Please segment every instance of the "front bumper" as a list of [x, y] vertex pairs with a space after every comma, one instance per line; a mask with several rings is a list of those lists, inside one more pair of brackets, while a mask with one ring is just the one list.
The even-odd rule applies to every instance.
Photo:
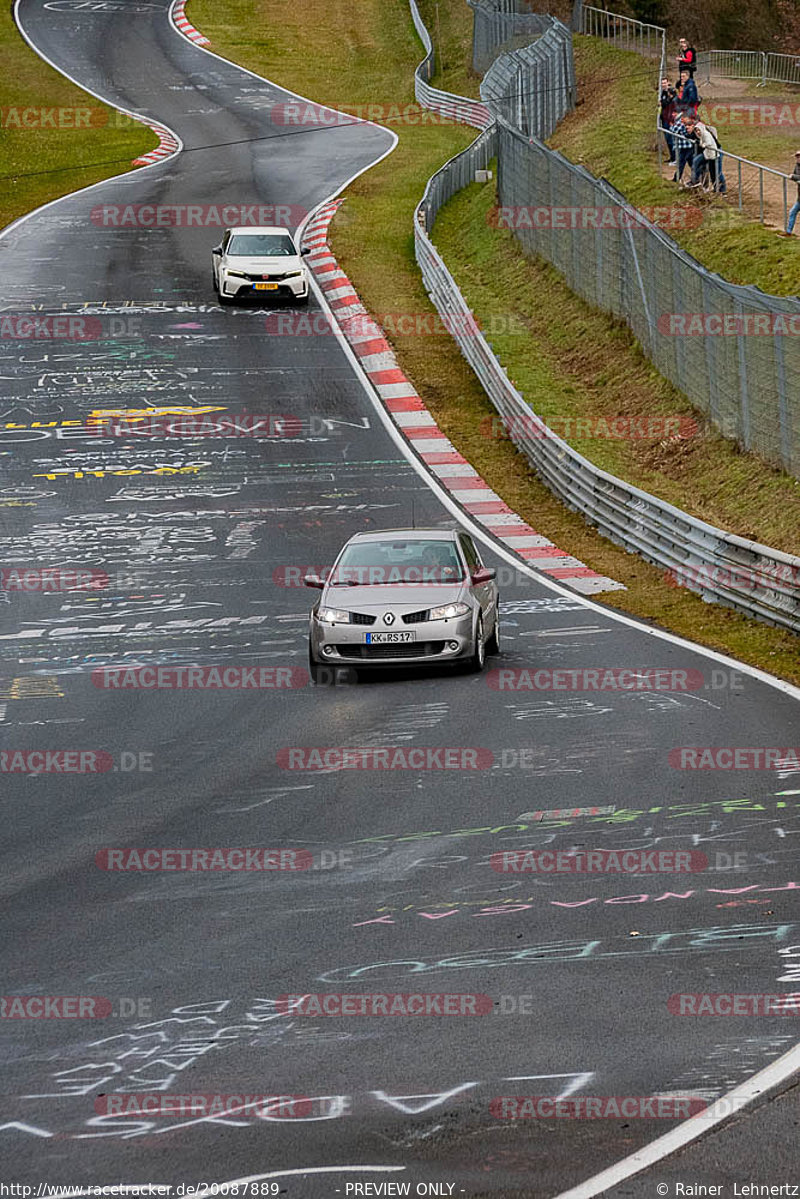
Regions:
[[222, 290], [223, 294], [232, 298], [242, 298], [250, 297], [262, 300], [277, 297], [298, 299], [307, 297], [309, 293], [308, 277], [304, 275], [297, 276], [287, 279], [274, 281], [277, 285], [276, 289], [262, 290], [256, 289], [254, 283], [262, 280], [254, 280], [231, 276], [223, 272], [222, 279]]
[[367, 628], [362, 625], [344, 623], [338, 624], [321, 623], [313, 615], [310, 624], [310, 644], [312, 656], [317, 662], [335, 665], [384, 668], [391, 665], [404, 666], [437, 662], [457, 661], [473, 653], [473, 614], [469, 613], [461, 617], [443, 620], [425, 621], [405, 626], [400, 616], [392, 631], [413, 633], [414, 640], [408, 642], [367, 645], [366, 634], [389, 631], [382, 624]]

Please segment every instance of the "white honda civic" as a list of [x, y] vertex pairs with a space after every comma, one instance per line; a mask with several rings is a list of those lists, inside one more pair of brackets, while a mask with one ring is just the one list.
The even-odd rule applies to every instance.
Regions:
[[248, 297], [282, 296], [300, 305], [306, 305], [309, 297], [309, 273], [303, 257], [311, 251], [307, 246], [299, 250], [288, 230], [281, 227], [240, 227], [226, 230], [220, 244], [212, 250], [212, 279], [220, 304], [224, 305]]

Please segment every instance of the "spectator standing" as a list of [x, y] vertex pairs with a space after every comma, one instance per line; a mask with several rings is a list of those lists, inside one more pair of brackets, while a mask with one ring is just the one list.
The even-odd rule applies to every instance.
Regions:
[[676, 170], [673, 176], [673, 182], [681, 183], [684, 169], [692, 163], [696, 150], [696, 140], [690, 133], [688, 126], [689, 116], [679, 113], [672, 127], [673, 139], [677, 154]]
[[677, 110], [676, 106], [677, 94], [668, 79], [664, 78], [661, 82], [659, 125], [662, 130], [669, 155], [669, 165], [673, 165], [675, 161], [675, 153], [674, 142], [670, 131], [675, 119]]
[[786, 231], [780, 233], [781, 236], [791, 236], [793, 231], [798, 214], [800, 214], [800, 150], [795, 152], [795, 164], [790, 178], [797, 184], [797, 197], [789, 213], [787, 227]]
[[679, 112], [692, 115], [696, 117], [698, 108], [701, 102], [695, 82], [687, 70], [682, 69], [676, 90], [676, 107]]
[[714, 189], [717, 190], [717, 162], [719, 154], [717, 143], [706, 125], [695, 117], [687, 116], [686, 125], [690, 136], [696, 139], [697, 148], [693, 157], [691, 181], [692, 186], [700, 186], [702, 171], [707, 168]]
[[688, 40], [682, 37], [679, 41], [679, 54], [677, 61], [679, 72], [687, 70], [692, 78], [693, 78], [697, 65], [697, 53], [694, 47], [689, 45]]

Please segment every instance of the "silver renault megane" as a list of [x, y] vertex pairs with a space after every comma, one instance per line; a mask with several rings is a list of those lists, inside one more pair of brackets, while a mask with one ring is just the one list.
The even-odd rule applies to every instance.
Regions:
[[473, 671], [483, 670], [486, 655], [499, 653], [499, 601], [495, 570], [484, 567], [473, 539], [464, 530], [408, 529], [355, 534], [345, 545], [326, 580], [308, 574], [305, 584], [322, 592], [310, 615], [309, 668], [314, 682], [330, 681], [336, 667], [373, 667], [404, 666], [433, 662], [463, 664]]

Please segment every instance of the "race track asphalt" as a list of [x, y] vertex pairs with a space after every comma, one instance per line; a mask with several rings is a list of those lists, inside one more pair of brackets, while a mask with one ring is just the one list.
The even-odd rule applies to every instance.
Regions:
[[[0, 592], [0, 748], [108, 752], [115, 766], [104, 774], [8, 774], [4, 779], [2, 970], [5, 994], [107, 996], [114, 1012], [103, 1020], [8, 1020], [2, 1028], [4, 1180], [81, 1186], [141, 1182], [197, 1185], [294, 1168], [380, 1166], [370, 1180], [453, 1184], [453, 1194], [555, 1196], [674, 1126], [668, 1119], [495, 1119], [495, 1096], [719, 1096], [794, 1046], [792, 1016], [677, 1016], [667, 998], [679, 992], [789, 993], [800, 936], [794, 897], [800, 770], [676, 770], [668, 753], [683, 746], [790, 747], [798, 743], [797, 695], [591, 604], [484, 545], [487, 563], [503, 569], [503, 654], [488, 667], [693, 671], [691, 691], [498, 691], [485, 676], [409, 670], [330, 688], [148, 691], [97, 686], [102, 667], [136, 664], [304, 668], [310, 591], [283, 583], [332, 558], [356, 530], [451, 524], [453, 517], [387, 427], [335, 335], [276, 332], [283, 309], [219, 307], [209, 284], [214, 228], [115, 226], [107, 215], [127, 205], [287, 205], [306, 213], [392, 148], [391, 134], [367, 123], [289, 132], [276, 113], [292, 96], [191, 45], [170, 26], [166, 2], [21, 0], [18, 20], [34, 47], [68, 74], [110, 102], [167, 124], [185, 145], [179, 156], [67, 198], [14, 226], [0, 241], [4, 317], [36, 313], [80, 317], [87, 339], [1, 339], [0, 512], [6, 567], [84, 567], [107, 573], [110, 586], [95, 592]], [[262, 439], [111, 438], [86, 427], [92, 413], [177, 407], [293, 416], [300, 434]], [[94, 855], [106, 847], [294, 847], [311, 851], [315, 868], [294, 872], [114, 873], [97, 868]], [[492, 870], [491, 853], [525, 849], [693, 850], [709, 857], [699, 874], [517, 874]], [[279, 750], [289, 747], [482, 747], [494, 756], [486, 770], [292, 771], [280, 766]], [[280, 995], [337, 992], [489, 994], [494, 1010], [484, 1016], [311, 1017], [284, 1012]], [[109, 1092], [307, 1096], [287, 1117], [249, 1111], [225, 1119], [98, 1116]], [[797, 1150], [776, 1149], [762, 1123], [750, 1136], [743, 1121], [735, 1143], [748, 1179], [785, 1183]], [[335, 1196], [359, 1174], [327, 1173], [281, 1179], [288, 1196]]]

